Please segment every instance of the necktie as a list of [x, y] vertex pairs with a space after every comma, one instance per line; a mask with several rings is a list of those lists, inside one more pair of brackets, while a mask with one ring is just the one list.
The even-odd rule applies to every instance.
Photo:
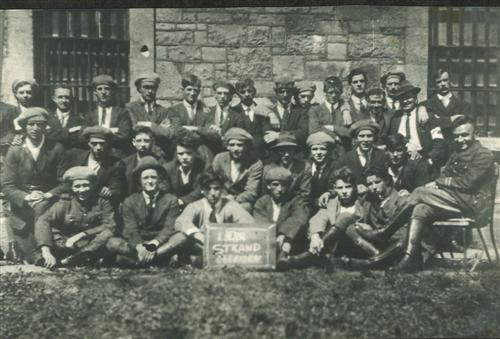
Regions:
[[60, 120], [61, 125], [64, 129], [65, 125], [65, 120], [66, 120], [64, 115], [61, 115]]
[[215, 210], [213, 207], [212, 209], [209, 216], [209, 222], [212, 223], [217, 223], [216, 214], [215, 215]]
[[405, 115], [407, 116], [405, 129], [406, 137], [409, 141], [411, 137], [410, 120], [411, 115], [409, 114]]
[[151, 115], [153, 113], [152, 104], [150, 103], [147, 104], [148, 115]]
[[101, 120], [100, 125], [103, 126], [105, 125], [106, 120], [106, 116], [107, 112], [106, 108], [102, 107], [101, 108], [101, 112], [102, 112], [101, 116]]
[[153, 197], [149, 197], [149, 201], [147, 203], [147, 207], [146, 205], [147, 211], [146, 224], [149, 225], [152, 221], [152, 219], [154, 211], [154, 199]]

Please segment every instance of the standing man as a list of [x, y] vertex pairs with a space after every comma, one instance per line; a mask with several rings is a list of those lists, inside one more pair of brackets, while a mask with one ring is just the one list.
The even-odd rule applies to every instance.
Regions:
[[313, 104], [312, 101], [314, 97], [314, 94], [316, 90], [316, 86], [315, 84], [303, 81], [296, 85], [296, 92], [293, 98], [293, 105], [301, 107], [306, 114]]
[[35, 227], [35, 240], [41, 255], [39, 264], [51, 268], [57, 265], [58, 260], [62, 265], [71, 265], [81, 263], [88, 259], [96, 259], [104, 248], [108, 239], [112, 237], [116, 225], [114, 220], [113, 209], [110, 202], [106, 199], [99, 196], [95, 186], [96, 176], [94, 172], [87, 167], [78, 166], [70, 169], [65, 172], [63, 179], [71, 185], [72, 195], [71, 200], [61, 199], [45, 212], [38, 220]]
[[2, 137], [6, 136], [5, 140], [9, 143], [13, 141], [17, 137], [18, 141], [14, 141], [14, 144], [20, 144], [20, 135], [22, 135], [22, 128], [18, 122], [21, 114], [34, 105], [34, 100], [35, 92], [38, 88], [38, 84], [34, 79], [30, 80], [23, 79], [21, 80], [13, 80], [12, 86], [12, 90], [16, 100], [16, 105], [14, 110], [12, 112], [7, 106], [6, 116], [9, 120], [5, 121], [6, 125], [4, 126], [6, 134], [2, 134]]
[[367, 102], [365, 96], [366, 88], [368, 79], [365, 71], [359, 68], [354, 68], [348, 75], [348, 82], [350, 86], [351, 91], [351, 95], [347, 103], [348, 103], [353, 122], [359, 120], [367, 118]]
[[386, 102], [386, 106], [390, 111], [394, 112], [400, 109], [400, 104], [396, 97], [399, 91], [402, 82], [406, 80], [406, 75], [402, 72], [388, 72], [381, 77], [380, 82], [385, 92]]
[[44, 109], [39, 107], [31, 107], [21, 114], [17, 122], [26, 136], [21, 145], [14, 145], [9, 148], [5, 161], [5, 168], [1, 174], [2, 189], [11, 206], [10, 225], [14, 235], [14, 239], [20, 251], [20, 255], [27, 261], [31, 263], [34, 246], [33, 230], [36, 220], [56, 199], [62, 191], [61, 179], [66, 168], [63, 146], [45, 137], [48, 116], [48, 112]]
[[110, 129], [113, 135], [110, 141], [114, 153], [118, 156], [122, 157], [133, 152], [130, 142], [130, 137], [132, 125], [128, 111], [116, 103], [115, 98], [118, 85], [112, 77], [103, 73], [93, 79], [92, 86], [97, 102], [97, 108], [87, 114], [85, 118], [85, 126], [101, 126]]
[[218, 81], [213, 86], [214, 93], [217, 104], [209, 110], [209, 122], [207, 127], [217, 132], [221, 137], [231, 128], [235, 127], [244, 128], [244, 116], [239, 112], [235, 111], [233, 107], [229, 106], [236, 91], [234, 87], [231, 83], [224, 81]]
[[383, 142], [383, 138], [387, 136], [389, 131], [390, 120], [392, 116], [390, 111], [386, 107], [385, 98], [385, 94], [383, 90], [377, 87], [375, 88], [371, 88], [367, 93], [367, 110], [369, 118], [372, 122], [377, 124], [380, 128], [378, 133], [377, 138], [379, 144]]
[[262, 161], [257, 159], [252, 155], [251, 148], [253, 142], [253, 138], [246, 130], [235, 127], [228, 130], [224, 136], [224, 141], [228, 150], [218, 154], [215, 157], [212, 165], [214, 173], [219, 177], [227, 194], [226, 198], [233, 199], [246, 209], [247, 211], [251, 211], [253, 206], [259, 195], [260, 181], [262, 177], [263, 169]]

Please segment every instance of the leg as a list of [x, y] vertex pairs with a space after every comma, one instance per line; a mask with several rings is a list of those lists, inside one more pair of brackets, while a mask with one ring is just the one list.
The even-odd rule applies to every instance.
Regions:
[[160, 245], [156, 251], [156, 255], [154, 261], [156, 264], [160, 265], [168, 263], [168, 262], [173, 255], [178, 253], [182, 248], [186, 246], [188, 242], [188, 238], [185, 234], [181, 232], [177, 232], [171, 237], [169, 239], [166, 243]]
[[349, 238], [360, 248], [370, 257], [376, 256], [380, 254], [380, 251], [371, 243], [363, 238], [358, 232], [356, 228], [357, 224], [353, 224], [348, 227], [345, 233], [347, 236]]

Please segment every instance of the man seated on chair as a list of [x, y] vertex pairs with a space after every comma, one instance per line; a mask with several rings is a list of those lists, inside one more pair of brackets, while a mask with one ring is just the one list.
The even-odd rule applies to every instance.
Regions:
[[35, 253], [36, 263], [49, 268], [56, 266], [58, 262], [62, 265], [69, 265], [80, 264], [87, 260], [96, 259], [102, 252], [108, 239], [112, 237], [115, 227], [113, 208], [109, 200], [100, 196], [96, 188], [96, 173], [89, 168], [84, 166], [71, 167], [65, 173], [62, 179], [71, 185], [72, 199], [61, 199], [45, 212], [37, 221], [35, 227], [35, 239], [39, 253]]
[[420, 245], [424, 229], [431, 226], [433, 221], [462, 216], [474, 219], [477, 226], [485, 225], [491, 213], [491, 203], [496, 185], [491, 181], [495, 176], [494, 157], [491, 151], [482, 146], [475, 138], [475, 125], [471, 117], [461, 116], [453, 120], [453, 133], [455, 150], [450, 156], [441, 174], [436, 180], [414, 190], [410, 196], [410, 202], [414, 207], [411, 217], [404, 257], [395, 269], [401, 271], [408, 272], [420, 270], [422, 265], [421, 249]]
[[175, 196], [166, 192], [161, 188], [160, 183], [166, 176], [164, 167], [152, 156], [144, 156], [140, 161], [133, 174], [135, 179], [140, 183], [141, 191], [134, 193], [123, 202], [122, 210], [124, 226], [122, 236], [112, 238], [107, 242], [107, 247], [110, 252], [117, 254], [117, 264], [131, 264], [139, 266], [158, 265], [164, 265], [168, 263], [170, 258], [175, 252], [178, 239], [175, 236], [174, 224], [179, 212], [179, 207]]
[[258, 223], [275, 223], [277, 235], [276, 241], [278, 246], [279, 252], [277, 267], [279, 269], [284, 269], [288, 268], [288, 258], [290, 254], [302, 252], [305, 248], [306, 235], [306, 229], [309, 213], [307, 204], [302, 196], [293, 193], [288, 190], [292, 181], [292, 175], [290, 171], [281, 167], [275, 167], [267, 171], [264, 180], [268, 193], [257, 200], [253, 213], [254, 217]]

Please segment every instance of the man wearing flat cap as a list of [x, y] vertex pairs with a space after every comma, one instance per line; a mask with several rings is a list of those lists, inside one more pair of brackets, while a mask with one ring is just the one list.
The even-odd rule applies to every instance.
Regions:
[[369, 119], [364, 119], [356, 122], [351, 126], [351, 135], [355, 144], [354, 149], [341, 156], [338, 162], [338, 166], [341, 167], [346, 166], [352, 171], [358, 186], [358, 192], [361, 194], [366, 192], [367, 188], [365, 184], [365, 178], [364, 174], [367, 169], [373, 167], [384, 167], [388, 161], [386, 153], [382, 150], [374, 147], [379, 133], [380, 127]]
[[251, 151], [253, 143], [253, 137], [245, 130], [241, 128], [235, 127], [228, 130], [224, 136], [224, 142], [228, 151], [217, 154], [214, 159], [212, 166], [214, 173], [222, 180], [223, 186], [227, 193], [227, 198], [233, 199], [244, 207], [247, 211], [251, 211], [254, 204], [258, 197], [260, 182], [263, 171], [263, 165], [262, 161], [256, 158]]
[[351, 95], [347, 103], [350, 108], [351, 118], [355, 121], [367, 118], [367, 104], [365, 94], [366, 96], [366, 89], [368, 84], [368, 80], [367, 73], [363, 69], [359, 68], [355, 68], [348, 74], [347, 79], [350, 86]]
[[386, 96], [386, 106], [390, 111], [394, 112], [400, 108], [400, 104], [396, 97], [399, 91], [402, 82], [406, 80], [406, 75], [402, 72], [389, 71], [380, 78], [380, 82], [385, 92]]
[[101, 126], [110, 129], [113, 134], [110, 143], [113, 148], [113, 153], [118, 156], [122, 157], [133, 152], [130, 142], [130, 136], [132, 125], [129, 112], [118, 103], [116, 98], [118, 85], [110, 75], [102, 74], [95, 77], [92, 82], [92, 86], [95, 97], [97, 101], [97, 108], [90, 112], [85, 117], [85, 126]]
[[111, 252], [120, 255], [116, 260], [120, 263], [132, 263], [139, 266], [156, 265], [166, 265], [176, 250], [179, 243], [178, 240], [183, 241], [185, 237], [181, 235], [179, 240], [175, 234], [174, 223], [179, 214], [179, 208], [176, 197], [162, 189], [160, 184], [166, 175], [164, 167], [153, 157], [147, 156], [140, 161], [133, 174], [135, 179], [141, 187], [141, 191], [134, 193], [123, 202], [123, 217], [124, 227], [121, 236], [112, 238], [108, 241], [107, 247]]
[[275, 102], [273, 106], [269, 108], [270, 112], [268, 114], [272, 130], [265, 133], [264, 138], [265, 142], [270, 145], [276, 142], [281, 134], [293, 134], [299, 145], [304, 145], [308, 134], [308, 116], [301, 107], [291, 105], [292, 98], [296, 92], [295, 81], [291, 78], [285, 75], [275, 79], [275, 84], [274, 88], [275, 96], [274, 100]]
[[266, 172], [263, 182], [268, 193], [257, 200], [253, 211], [253, 215], [257, 223], [275, 223], [277, 236], [276, 240], [279, 251], [277, 266], [278, 269], [285, 268], [283, 264], [287, 257], [291, 254], [303, 252], [306, 246], [306, 230], [309, 213], [307, 204], [302, 196], [292, 194], [289, 189], [292, 182], [292, 175], [290, 171], [281, 167], [275, 167]]
[[87, 166], [95, 172], [97, 177], [96, 184], [96, 188], [101, 197], [108, 198], [112, 202], [114, 207], [118, 206], [125, 196], [127, 190], [126, 188], [125, 165], [121, 160], [110, 153], [111, 141], [113, 137], [113, 133], [108, 128], [101, 126], [93, 126], [84, 128], [82, 135], [87, 142], [88, 150], [77, 152], [73, 152], [68, 155], [68, 163], [70, 167], [79, 166]]
[[62, 192], [62, 177], [67, 167], [65, 159], [63, 146], [45, 137], [48, 113], [45, 109], [38, 107], [30, 107], [19, 116], [18, 123], [26, 136], [22, 144], [10, 146], [5, 161], [5, 168], [1, 174], [2, 189], [11, 206], [10, 225], [16, 242], [20, 249], [21, 254], [27, 261], [31, 261], [34, 247], [33, 228], [37, 218], [51, 205]]
[[303, 81], [296, 84], [296, 92], [293, 98], [293, 104], [300, 107], [304, 109], [305, 112], [308, 112], [311, 106], [314, 105], [312, 101], [316, 90], [316, 85], [310, 82]]
[[235, 111], [230, 104], [236, 91], [233, 85], [226, 81], [218, 81], [214, 83], [213, 88], [217, 104], [209, 109], [209, 119], [208, 126], [205, 126], [215, 131], [222, 137], [228, 129], [235, 127], [244, 128], [244, 116], [239, 112]]
[[388, 134], [402, 134], [407, 140], [407, 148], [414, 158], [417, 153], [427, 159], [430, 159], [431, 163], [436, 170], [446, 162], [447, 158], [447, 146], [444, 140], [439, 121], [435, 118], [433, 114], [428, 114], [425, 106], [419, 104], [417, 96], [421, 89], [413, 85], [407, 81], [402, 83], [396, 99], [401, 102], [401, 109], [397, 111], [391, 119]]
[[49, 208], [37, 221], [35, 227], [35, 237], [37, 248], [37, 264], [50, 268], [59, 264], [64, 265], [73, 265], [91, 262], [104, 254], [105, 246], [108, 239], [112, 237], [116, 226], [112, 206], [108, 199], [100, 197], [96, 189], [96, 175], [90, 168], [83, 166], [69, 168], [62, 177], [71, 187], [72, 199], [61, 199]]

